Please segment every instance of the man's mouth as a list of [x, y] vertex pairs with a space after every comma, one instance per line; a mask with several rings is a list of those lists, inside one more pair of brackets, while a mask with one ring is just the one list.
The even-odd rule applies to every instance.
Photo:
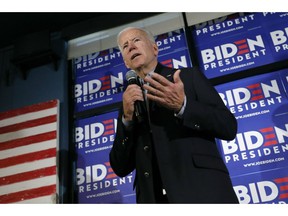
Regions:
[[135, 59], [135, 58], [141, 54], [138, 53], [136, 53], [131, 56], [131, 60]]

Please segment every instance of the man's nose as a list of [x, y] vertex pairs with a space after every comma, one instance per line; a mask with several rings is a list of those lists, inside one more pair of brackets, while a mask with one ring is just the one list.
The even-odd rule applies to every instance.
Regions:
[[134, 42], [131, 41], [129, 44], [129, 52], [135, 49], [136, 48]]

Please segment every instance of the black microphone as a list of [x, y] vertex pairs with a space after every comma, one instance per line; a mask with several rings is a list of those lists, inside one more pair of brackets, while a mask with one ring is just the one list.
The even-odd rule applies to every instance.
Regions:
[[[142, 122], [144, 120], [145, 114], [145, 107], [146, 107], [144, 102], [142, 101], [137, 101], [139, 100], [135, 101], [134, 106], [135, 111], [134, 112], [136, 119], [137, 117], [138, 122]], [[139, 77], [134, 70], [131, 70], [126, 73], [126, 80], [128, 81], [128, 85], [135, 84], [141, 87], [143, 93], [142, 84], [139, 79], [140, 79]], [[145, 101], [145, 98], [143, 94], [144, 99]]]

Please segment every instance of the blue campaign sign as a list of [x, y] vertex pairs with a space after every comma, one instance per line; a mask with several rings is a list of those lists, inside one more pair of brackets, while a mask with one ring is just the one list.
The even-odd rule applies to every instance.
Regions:
[[268, 26], [277, 25], [282, 22], [286, 22], [287, 24], [288, 18], [288, 12], [263, 12], [259, 13], [256, 14], [259, 14], [259, 18], [264, 26]]
[[275, 61], [286, 60], [288, 60], [288, 16], [287, 14], [286, 22], [280, 22], [276, 24], [266, 25], [265, 27], [269, 40], [268, 40], [271, 52]]
[[281, 71], [271, 72], [271, 73], [254, 76], [223, 84], [215, 86], [215, 87], [222, 99], [225, 104], [228, 108], [235, 116], [238, 121], [243, 119], [250, 118], [254, 118], [261, 115], [275, 115], [285, 111], [285, 109], [278, 109], [288, 104], [287, 97], [282, 83], [282, 79], [280, 75], [285, 70]]
[[168, 67], [175, 68], [192, 67], [192, 65], [190, 55], [188, 48], [185, 34], [183, 30], [184, 29], [178, 29], [180, 30], [173, 31], [156, 36], [155, 39], [159, 49], [159, 52], [158, 59], [160, 63]]
[[[225, 104], [236, 117], [238, 124], [238, 131], [235, 139], [231, 141], [216, 140], [219, 149], [226, 164], [231, 176], [236, 176], [288, 166], [288, 161], [277, 161], [277, 158], [282, 157], [287, 158], [288, 143], [288, 100], [281, 81], [280, 72], [269, 73], [236, 81], [215, 87]], [[273, 160], [275, 161], [267, 164], [262, 161]]]
[[74, 59], [74, 69], [76, 77], [80, 77], [83, 76], [100, 71], [107, 70], [111, 68], [117, 67], [119, 65], [124, 64], [123, 61], [122, 56], [118, 48], [113, 48], [105, 50], [98, 52], [97, 52], [82, 56], [79, 57]]
[[191, 27], [192, 35], [194, 41], [196, 46], [214, 41], [221, 40], [224, 38], [230, 37], [237, 34], [243, 34], [254, 29], [261, 27], [261, 18], [260, 14], [256, 13], [239, 13], [227, 16], [226, 16], [195, 25]]
[[223, 159], [232, 177], [235, 177], [260, 172], [282, 168], [288, 166], [288, 139], [287, 135], [288, 131], [288, 120], [287, 115], [285, 116], [279, 117], [277, 122], [273, 122], [271, 118], [266, 118], [263, 116], [255, 121], [241, 121], [238, 125], [238, 131], [235, 139], [231, 141], [217, 140], [217, 144]]
[[98, 71], [97, 73], [93, 73], [89, 75], [78, 77], [75, 78], [74, 95], [75, 112], [78, 112], [98, 107], [118, 102], [122, 101], [122, 96], [126, 83], [125, 77], [127, 70], [125, 65], [118, 65], [118, 67], [110, 68], [110, 70], [106, 70]]
[[267, 34], [260, 28], [253, 31], [250, 31], [244, 34], [239, 34], [224, 38], [220, 40], [213, 40], [208, 43], [201, 44], [196, 48], [200, 66], [202, 70], [208, 78], [212, 78], [221, 76], [264, 65], [268, 64], [273, 62], [273, 57], [269, 46], [267, 40], [268, 42]]
[[188, 49], [185, 33], [184, 33], [183, 29], [178, 29], [180, 30], [177, 30], [166, 33], [159, 35], [156, 36], [155, 39], [156, 42], [159, 50], [159, 57], [164, 56], [169, 53], [173, 53], [184, 49]]
[[190, 55], [188, 49], [184, 49], [182, 50], [178, 50], [174, 52], [170, 53], [168, 53], [165, 55], [159, 56], [159, 58], [158, 59], [160, 63], [168, 67], [175, 68], [181, 68], [192, 67], [192, 64], [190, 59]]
[[242, 13], [234, 14], [227, 17], [223, 17], [193, 26], [191, 29], [200, 65], [208, 78], [213, 78], [229, 74], [275, 62], [275, 61], [288, 60], [288, 24], [288, 13]]
[[122, 178], [117, 177], [110, 166], [109, 159], [109, 154], [113, 144], [116, 132], [118, 111], [116, 111], [75, 121], [76, 173], [77, 181], [78, 203], [135, 203], [136, 201], [135, 194], [133, 190], [134, 173]]
[[[288, 204], [288, 177], [287, 166], [286, 168], [271, 170], [271, 171], [252, 174], [248, 175], [244, 175], [239, 177], [235, 177], [231, 179], [232, 181], [233, 187], [238, 199], [241, 204]], [[280, 158], [277, 160], [285, 160], [285, 158]]]

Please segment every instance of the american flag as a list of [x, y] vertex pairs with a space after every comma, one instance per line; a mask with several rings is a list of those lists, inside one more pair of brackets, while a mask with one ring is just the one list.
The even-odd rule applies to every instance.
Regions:
[[56, 203], [57, 183], [57, 174], [56, 155], [58, 143], [58, 123], [58, 100], [53, 100], [41, 103], [13, 110], [0, 113], [0, 203]]

